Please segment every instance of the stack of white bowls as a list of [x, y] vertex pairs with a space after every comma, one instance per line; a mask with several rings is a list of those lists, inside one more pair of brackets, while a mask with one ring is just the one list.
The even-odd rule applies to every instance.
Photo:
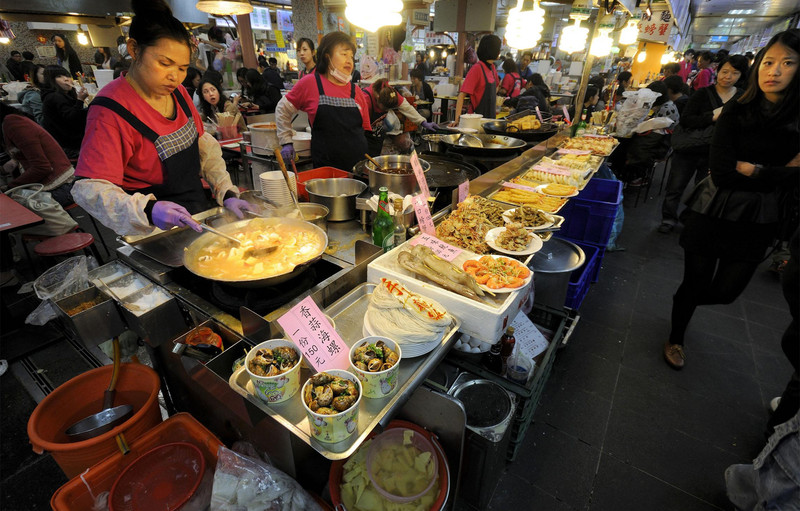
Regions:
[[[261, 173], [259, 177], [261, 188], [262, 196], [270, 200], [280, 207], [294, 204], [293, 200], [285, 181], [282, 171], [270, 171]], [[297, 194], [296, 176], [294, 172], [288, 172], [289, 178], [292, 188], [292, 193]]]

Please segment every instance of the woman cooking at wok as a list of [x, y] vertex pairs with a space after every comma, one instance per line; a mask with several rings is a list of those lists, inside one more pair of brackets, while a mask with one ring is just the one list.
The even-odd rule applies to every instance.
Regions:
[[363, 158], [367, 150], [367, 141], [363, 132], [371, 130], [367, 101], [363, 91], [351, 82], [354, 63], [355, 46], [348, 35], [341, 32], [332, 32], [323, 37], [317, 51], [317, 64], [314, 73], [304, 76], [278, 104], [275, 112], [278, 138], [282, 145], [281, 154], [286, 161], [294, 160], [294, 149], [292, 143], [292, 119], [298, 111], [305, 111], [308, 115], [312, 130], [311, 154], [315, 167], [330, 166], [348, 171]]
[[200, 232], [200, 227], [190, 215], [209, 208], [200, 177], [208, 182], [218, 202], [241, 218], [250, 204], [238, 198], [238, 190], [230, 181], [218, 142], [204, 131], [201, 119], [185, 89], [181, 85], [191, 61], [192, 48], [189, 34], [162, 0], [132, 0], [134, 15], [126, 45], [133, 61], [129, 72], [104, 87], [91, 104], [72, 193], [76, 203], [117, 233], [125, 235], [150, 233], [154, 227], [169, 229], [175, 226], [188, 226]]

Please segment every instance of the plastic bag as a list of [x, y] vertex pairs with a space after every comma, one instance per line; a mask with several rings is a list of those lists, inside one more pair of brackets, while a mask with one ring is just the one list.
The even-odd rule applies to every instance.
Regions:
[[213, 487], [210, 511], [259, 511], [263, 510], [278, 511], [323, 511], [315, 501], [296, 481], [281, 471], [261, 461], [237, 453], [220, 445]]
[[647, 133], [645, 132], [661, 129], [668, 129], [673, 125], [674, 121], [668, 117], [658, 117], [656, 118], [652, 118], [645, 121], [636, 126], [633, 133]]
[[616, 120], [616, 135], [623, 137], [627, 137], [631, 135], [636, 127], [646, 118], [652, 105], [661, 94], [646, 88], [635, 91], [627, 91], [623, 93], [625, 100], [617, 113]]
[[56, 314], [53, 302], [83, 290], [89, 288], [88, 271], [88, 257], [80, 255], [70, 258], [47, 270], [34, 281], [33, 286], [36, 296], [44, 301], [26, 318], [25, 323], [40, 326], [55, 318]]

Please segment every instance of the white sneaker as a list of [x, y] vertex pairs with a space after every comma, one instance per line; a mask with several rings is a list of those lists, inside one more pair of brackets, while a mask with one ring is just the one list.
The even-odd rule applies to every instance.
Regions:
[[781, 400], [781, 396], [773, 398], [770, 402], [770, 408], [772, 412], [775, 412], [778, 407]]

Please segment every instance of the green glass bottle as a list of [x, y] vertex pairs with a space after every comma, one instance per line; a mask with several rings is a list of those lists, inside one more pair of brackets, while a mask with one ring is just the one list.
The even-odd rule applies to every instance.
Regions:
[[394, 247], [394, 221], [388, 211], [388, 187], [381, 187], [379, 190], [379, 201], [377, 213], [373, 223], [372, 234], [374, 244], [383, 248], [386, 253]]

